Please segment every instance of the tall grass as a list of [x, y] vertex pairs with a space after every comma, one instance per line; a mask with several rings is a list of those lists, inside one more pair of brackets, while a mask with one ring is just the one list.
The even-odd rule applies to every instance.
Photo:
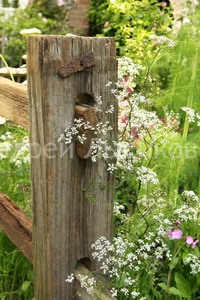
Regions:
[[199, 172], [200, 158], [199, 135], [199, 127], [196, 126], [195, 122], [191, 122], [188, 113], [182, 110], [182, 107], [187, 107], [194, 110], [199, 113], [200, 111], [200, 84], [199, 86], [200, 78], [200, 8], [197, 8], [191, 19], [191, 23], [183, 26], [182, 27], [176, 40], [178, 45], [171, 51], [171, 57], [168, 61], [169, 74], [168, 85], [163, 94], [163, 97], [159, 99], [156, 105], [158, 110], [161, 111], [163, 107], [167, 107], [168, 110], [172, 110], [179, 114], [180, 124], [178, 131], [179, 136], [168, 145], [165, 150], [169, 155], [169, 148], [172, 149], [174, 146], [174, 154], [171, 150], [169, 157], [169, 162], [165, 158], [159, 157], [160, 162], [159, 167], [163, 173], [163, 182], [169, 182], [167, 184], [170, 194], [176, 197], [181, 190], [186, 189], [194, 189], [199, 195], [200, 191], [200, 179]]

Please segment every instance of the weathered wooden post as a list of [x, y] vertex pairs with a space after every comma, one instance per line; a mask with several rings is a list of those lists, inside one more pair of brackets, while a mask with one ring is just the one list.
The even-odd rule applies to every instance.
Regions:
[[[91, 244], [102, 236], [111, 239], [113, 232], [112, 220], [113, 200], [113, 178], [108, 171], [104, 161], [94, 163], [89, 159], [78, 158], [75, 152], [74, 144], [66, 145], [59, 143], [58, 139], [68, 124], [72, 124], [75, 117], [75, 107], [78, 95], [88, 94], [91, 98], [101, 96], [103, 103], [102, 111], [106, 110], [110, 104], [114, 104], [110, 87], [106, 87], [107, 81], [116, 82], [117, 74], [117, 67], [115, 49], [115, 43], [113, 38], [95, 38], [72, 36], [47, 36], [30, 36], [28, 43], [28, 61], [27, 59], [30, 130], [31, 156], [32, 169], [31, 173], [32, 181], [33, 216], [34, 267], [35, 273], [35, 300], [62, 300], [81, 299], [76, 292], [75, 283], [69, 284], [64, 281], [68, 275], [73, 274], [78, 261], [85, 263], [91, 271], [98, 267], [91, 257]], [[117, 129], [116, 122], [116, 112], [112, 114], [104, 114], [102, 122], [109, 117], [114, 129], [109, 135], [112, 139], [116, 134]], [[89, 106], [95, 106], [93, 99]]]

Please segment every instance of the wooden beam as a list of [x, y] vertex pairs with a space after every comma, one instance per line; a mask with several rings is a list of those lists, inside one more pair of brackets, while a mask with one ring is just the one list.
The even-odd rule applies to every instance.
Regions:
[[31, 263], [33, 263], [33, 254], [32, 231], [32, 220], [26, 216], [22, 209], [15, 204], [8, 196], [0, 192], [0, 229], [4, 231], [4, 232], [14, 244], [18, 247]]
[[6, 78], [0, 77], [0, 116], [4, 117], [18, 125], [19, 125], [27, 129], [29, 128], [28, 113], [28, 104], [27, 87], [22, 85], [22, 84], [14, 82]]

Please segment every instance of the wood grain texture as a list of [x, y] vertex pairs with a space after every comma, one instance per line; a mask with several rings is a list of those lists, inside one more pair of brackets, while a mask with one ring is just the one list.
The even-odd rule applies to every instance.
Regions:
[[[83, 160], [76, 157], [74, 144], [69, 146], [57, 142], [67, 125], [73, 124], [75, 114], [75, 103], [78, 95], [86, 93], [95, 97], [102, 96], [103, 104], [102, 111], [106, 110], [113, 101], [113, 96], [110, 90], [106, 85], [108, 81], [116, 82], [117, 76], [117, 68], [114, 38], [93, 38], [73, 36], [51, 36], [30, 36], [28, 42], [28, 60], [27, 58], [30, 130], [32, 165], [31, 175], [32, 181], [33, 220], [34, 259], [35, 279], [35, 300], [43, 300], [80, 299], [76, 293], [75, 285], [65, 283], [67, 276], [75, 272], [75, 266], [80, 259], [86, 258], [91, 259], [91, 270], [98, 268], [98, 263], [92, 260], [91, 244], [103, 235], [111, 241], [113, 233], [112, 214], [113, 209], [114, 179], [108, 172], [104, 162], [93, 163], [89, 160]], [[59, 78], [57, 71], [65, 62], [81, 57], [92, 51], [95, 55], [95, 66], [73, 74], [66, 78]], [[103, 120], [109, 117], [114, 128], [109, 137], [117, 136], [117, 110], [113, 116], [106, 114]], [[91, 203], [91, 198], [96, 200]]]
[[17, 206], [8, 196], [0, 192], [0, 229], [4, 231], [11, 241], [18, 247], [31, 263], [33, 263], [33, 253], [32, 232], [32, 220], [26, 216], [22, 209]]
[[14, 82], [8, 79], [1, 77], [0, 78], [0, 116], [4, 117], [18, 125], [22, 126], [26, 129], [28, 129], [29, 125], [28, 116], [28, 102], [27, 87], [22, 85], [22, 84]]

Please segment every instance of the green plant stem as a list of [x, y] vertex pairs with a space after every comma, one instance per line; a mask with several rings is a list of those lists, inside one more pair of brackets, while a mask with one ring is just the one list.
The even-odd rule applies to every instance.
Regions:
[[[170, 268], [169, 273], [168, 271], [167, 282], [166, 284], [169, 289], [170, 287], [172, 275], [172, 272], [173, 268]], [[176, 251], [176, 246], [174, 252], [174, 253], [172, 257], [172, 260], [176, 257], [181, 249], [184, 245], [184, 242]], [[169, 299], [168, 298], [168, 294], [165, 294], [165, 300]]]
[[0, 60], [1, 58], [6, 67], [10, 76], [12, 81], [15, 81], [13, 76], [11, 72], [10, 71], [9, 67], [2, 54], [0, 54]]
[[[193, 99], [195, 86], [195, 81], [197, 70], [199, 55], [199, 44], [197, 48], [196, 46], [196, 51], [194, 59], [192, 66], [192, 74], [189, 87], [189, 93], [187, 101], [187, 107], [192, 108], [193, 103]], [[182, 137], [185, 142], [186, 139], [188, 134], [189, 126], [189, 122], [187, 112], [186, 114], [183, 131], [183, 135]]]

